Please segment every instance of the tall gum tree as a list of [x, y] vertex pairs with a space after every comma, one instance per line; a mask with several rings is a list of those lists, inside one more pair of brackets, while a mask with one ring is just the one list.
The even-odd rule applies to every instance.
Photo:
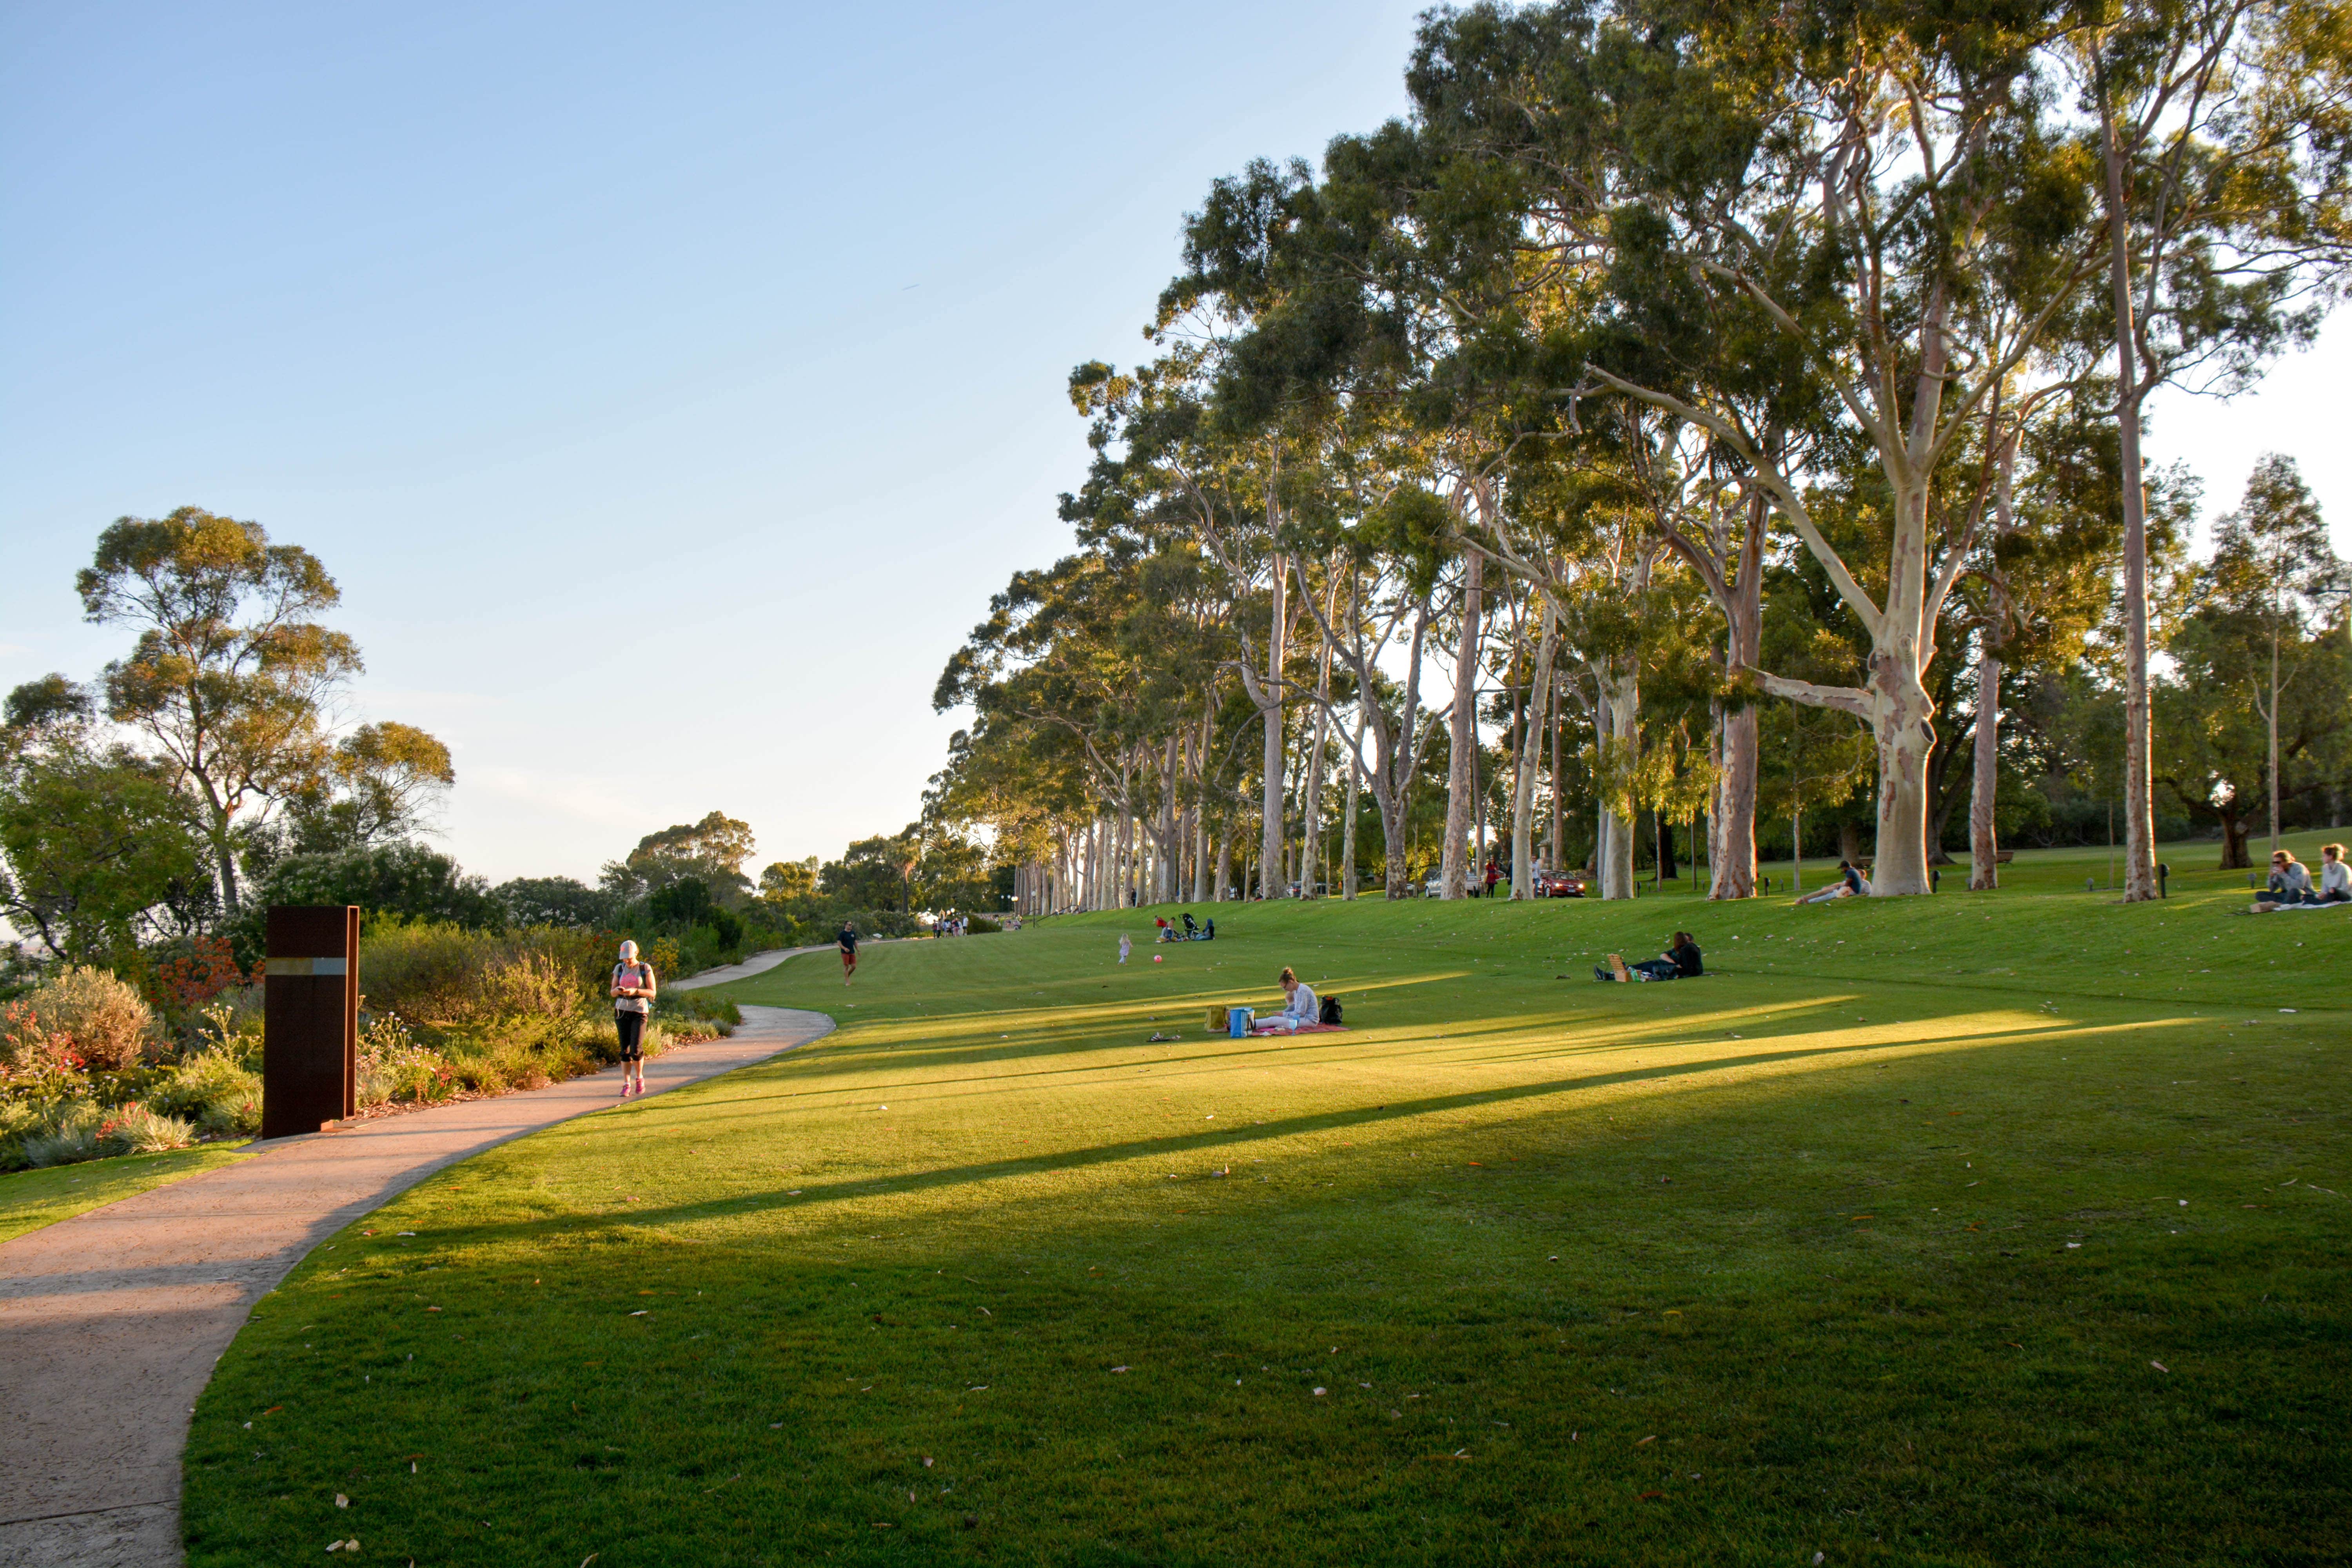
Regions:
[[340, 591], [318, 559], [299, 546], [271, 543], [263, 526], [184, 506], [163, 519], [121, 518], [101, 532], [92, 563], [76, 579], [87, 620], [135, 627], [133, 651], [107, 667], [102, 679], [107, 717], [147, 736], [195, 801], [225, 908], [233, 914], [240, 905], [237, 832], [249, 807], [261, 809], [327, 774], [332, 761], [329, 705], [336, 690], [362, 667], [355, 642], [315, 619], [340, 600]]
[[1928, 892], [1926, 769], [1935, 744], [1934, 705], [1923, 680], [1937, 617], [1966, 556], [1965, 541], [1937, 534], [1928, 506], [1931, 486], [1991, 386], [2023, 364], [2051, 332], [2094, 264], [2088, 171], [2080, 146], [2053, 132], [2037, 72], [2066, 21], [2057, 8], [1922, 4], [1820, 8], [1625, 5], [1604, 16], [1578, 6], [1442, 15], [1425, 27], [1415, 69], [1423, 100], [1452, 117], [1455, 141], [1529, 168], [1525, 245], [1564, 273], [1596, 268], [1612, 278], [1618, 320], [1635, 339], [1682, 305], [1707, 300], [1747, 311], [1798, 351], [1844, 430], [1874, 452], [1895, 502], [1883, 561], [1847, 562], [1813, 524], [1803, 475], [1775, 455], [1741, 399], [1723, 396], [1704, 363], [1673, 384], [1643, 378], [1647, 357], [1590, 359], [1587, 385], [1662, 408], [1706, 430], [1745, 467], [1868, 633], [1871, 655], [1863, 684], [1841, 689], [1753, 670], [1766, 692], [1854, 714], [1871, 727], [1879, 763], [1877, 892]]
[[2099, 195], [2106, 226], [2105, 333], [2116, 371], [2114, 411], [2120, 444], [2125, 643], [2125, 900], [2158, 898], [2153, 808], [2147, 495], [2143, 468], [2144, 412], [2153, 393], [2168, 384], [2225, 395], [2243, 389], [2276, 352], [2308, 341], [2352, 254], [2352, 24], [2335, 0], [2095, 0], [2069, 41], [2069, 56], [2097, 142]]

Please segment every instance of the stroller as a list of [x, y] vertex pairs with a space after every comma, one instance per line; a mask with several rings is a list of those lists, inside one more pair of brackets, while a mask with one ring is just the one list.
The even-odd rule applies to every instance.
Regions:
[[1192, 915], [1187, 910], [1181, 914], [1184, 933], [1183, 941], [1199, 940], [1200, 934], [1199, 927]]

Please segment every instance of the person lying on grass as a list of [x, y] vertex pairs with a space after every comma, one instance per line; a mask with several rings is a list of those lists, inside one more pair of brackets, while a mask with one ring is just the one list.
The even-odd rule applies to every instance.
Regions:
[[1255, 1026], [1258, 1032], [1289, 1033], [1318, 1022], [1318, 1002], [1312, 989], [1298, 980], [1292, 968], [1285, 966], [1278, 980], [1286, 998], [1283, 1010], [1258, 1021]]
[[1867, 879], [1848, 861], [1842, 859], [1839, 864], [1840, 876], [1838, 880], [1817, 892], [1799, 898], [1794, 902], [1800, 906], [1849, 897], [1867, 896], [1871, 889]]
[[1676, 931], [1664, 952], [1657, 959], [1630, 965], [1617, 953], [1609, 954], [1609, 969], [1594, 968], [1596, 981], [1647, 982], [1697, 977], [1704, 973], [1701, 952], [1690, 932]]

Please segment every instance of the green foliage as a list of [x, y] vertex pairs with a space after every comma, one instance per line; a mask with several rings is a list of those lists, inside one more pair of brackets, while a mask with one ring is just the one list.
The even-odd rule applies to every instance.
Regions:
[[169, 769], [119, 747], [97, 748], [81, 727], [37, 724], [37, 714], [58, 695], [37, 682], [11, 695], [8, 710], [27, 719], [0, 732], [0, 910], [19, 931], [38, 940], [52, 956], [70, 962], [125, 960], [143, 942], [181, 931], [209, 912], [209, 881], [195, 821]]
[[[449, 922], [475, 929], [498, 923], [505, 912], [483, 879], [465, 873], [449, 856], [412, 842], [399, 842], [335, 854], [292, 856], [273, 865], [252, 901], [257, 911], [271, 904], [321, 905], [357, 904], [367, 917], [397, 917], [404, 920]], [[260, 913], [247, 911], [243, 929], [258, 944]]]
[[156, 1112], [192, 1123], [200, 1134], [209, 1137], [251, 1136], [260, 1131], [263, 1081], [246, 1057], [232, 1046], [218, 1046], [189, 1054], [149, 1095], [145, 1103]]
[[697, 823], [677, 825], [645, 837], [623, 861], [609, 863], [603, 869], [604, 886], [624, 898], [639, 898], [682, 879], [698, 880], [732, 892], [749, 889], [740, 868], [751, 853], [754, 842], [750, 825], [714, 810]]
[[549, 925], [602, 929], [617, 923], [624, 901], [607, 890], [591, 888], [568, 876], [531, 879], [516, 879], [499, 886], [493, 892], [507, 924], [521, 926]]

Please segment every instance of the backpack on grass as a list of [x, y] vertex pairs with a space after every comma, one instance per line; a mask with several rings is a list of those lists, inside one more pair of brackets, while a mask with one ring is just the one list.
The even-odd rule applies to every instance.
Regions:
[[1329, 1026], [1339, 1026], [1342, 1022], [1342, 1007], [1340, 998], [1335, 994], [1320, 998], [1318, 1023]]

